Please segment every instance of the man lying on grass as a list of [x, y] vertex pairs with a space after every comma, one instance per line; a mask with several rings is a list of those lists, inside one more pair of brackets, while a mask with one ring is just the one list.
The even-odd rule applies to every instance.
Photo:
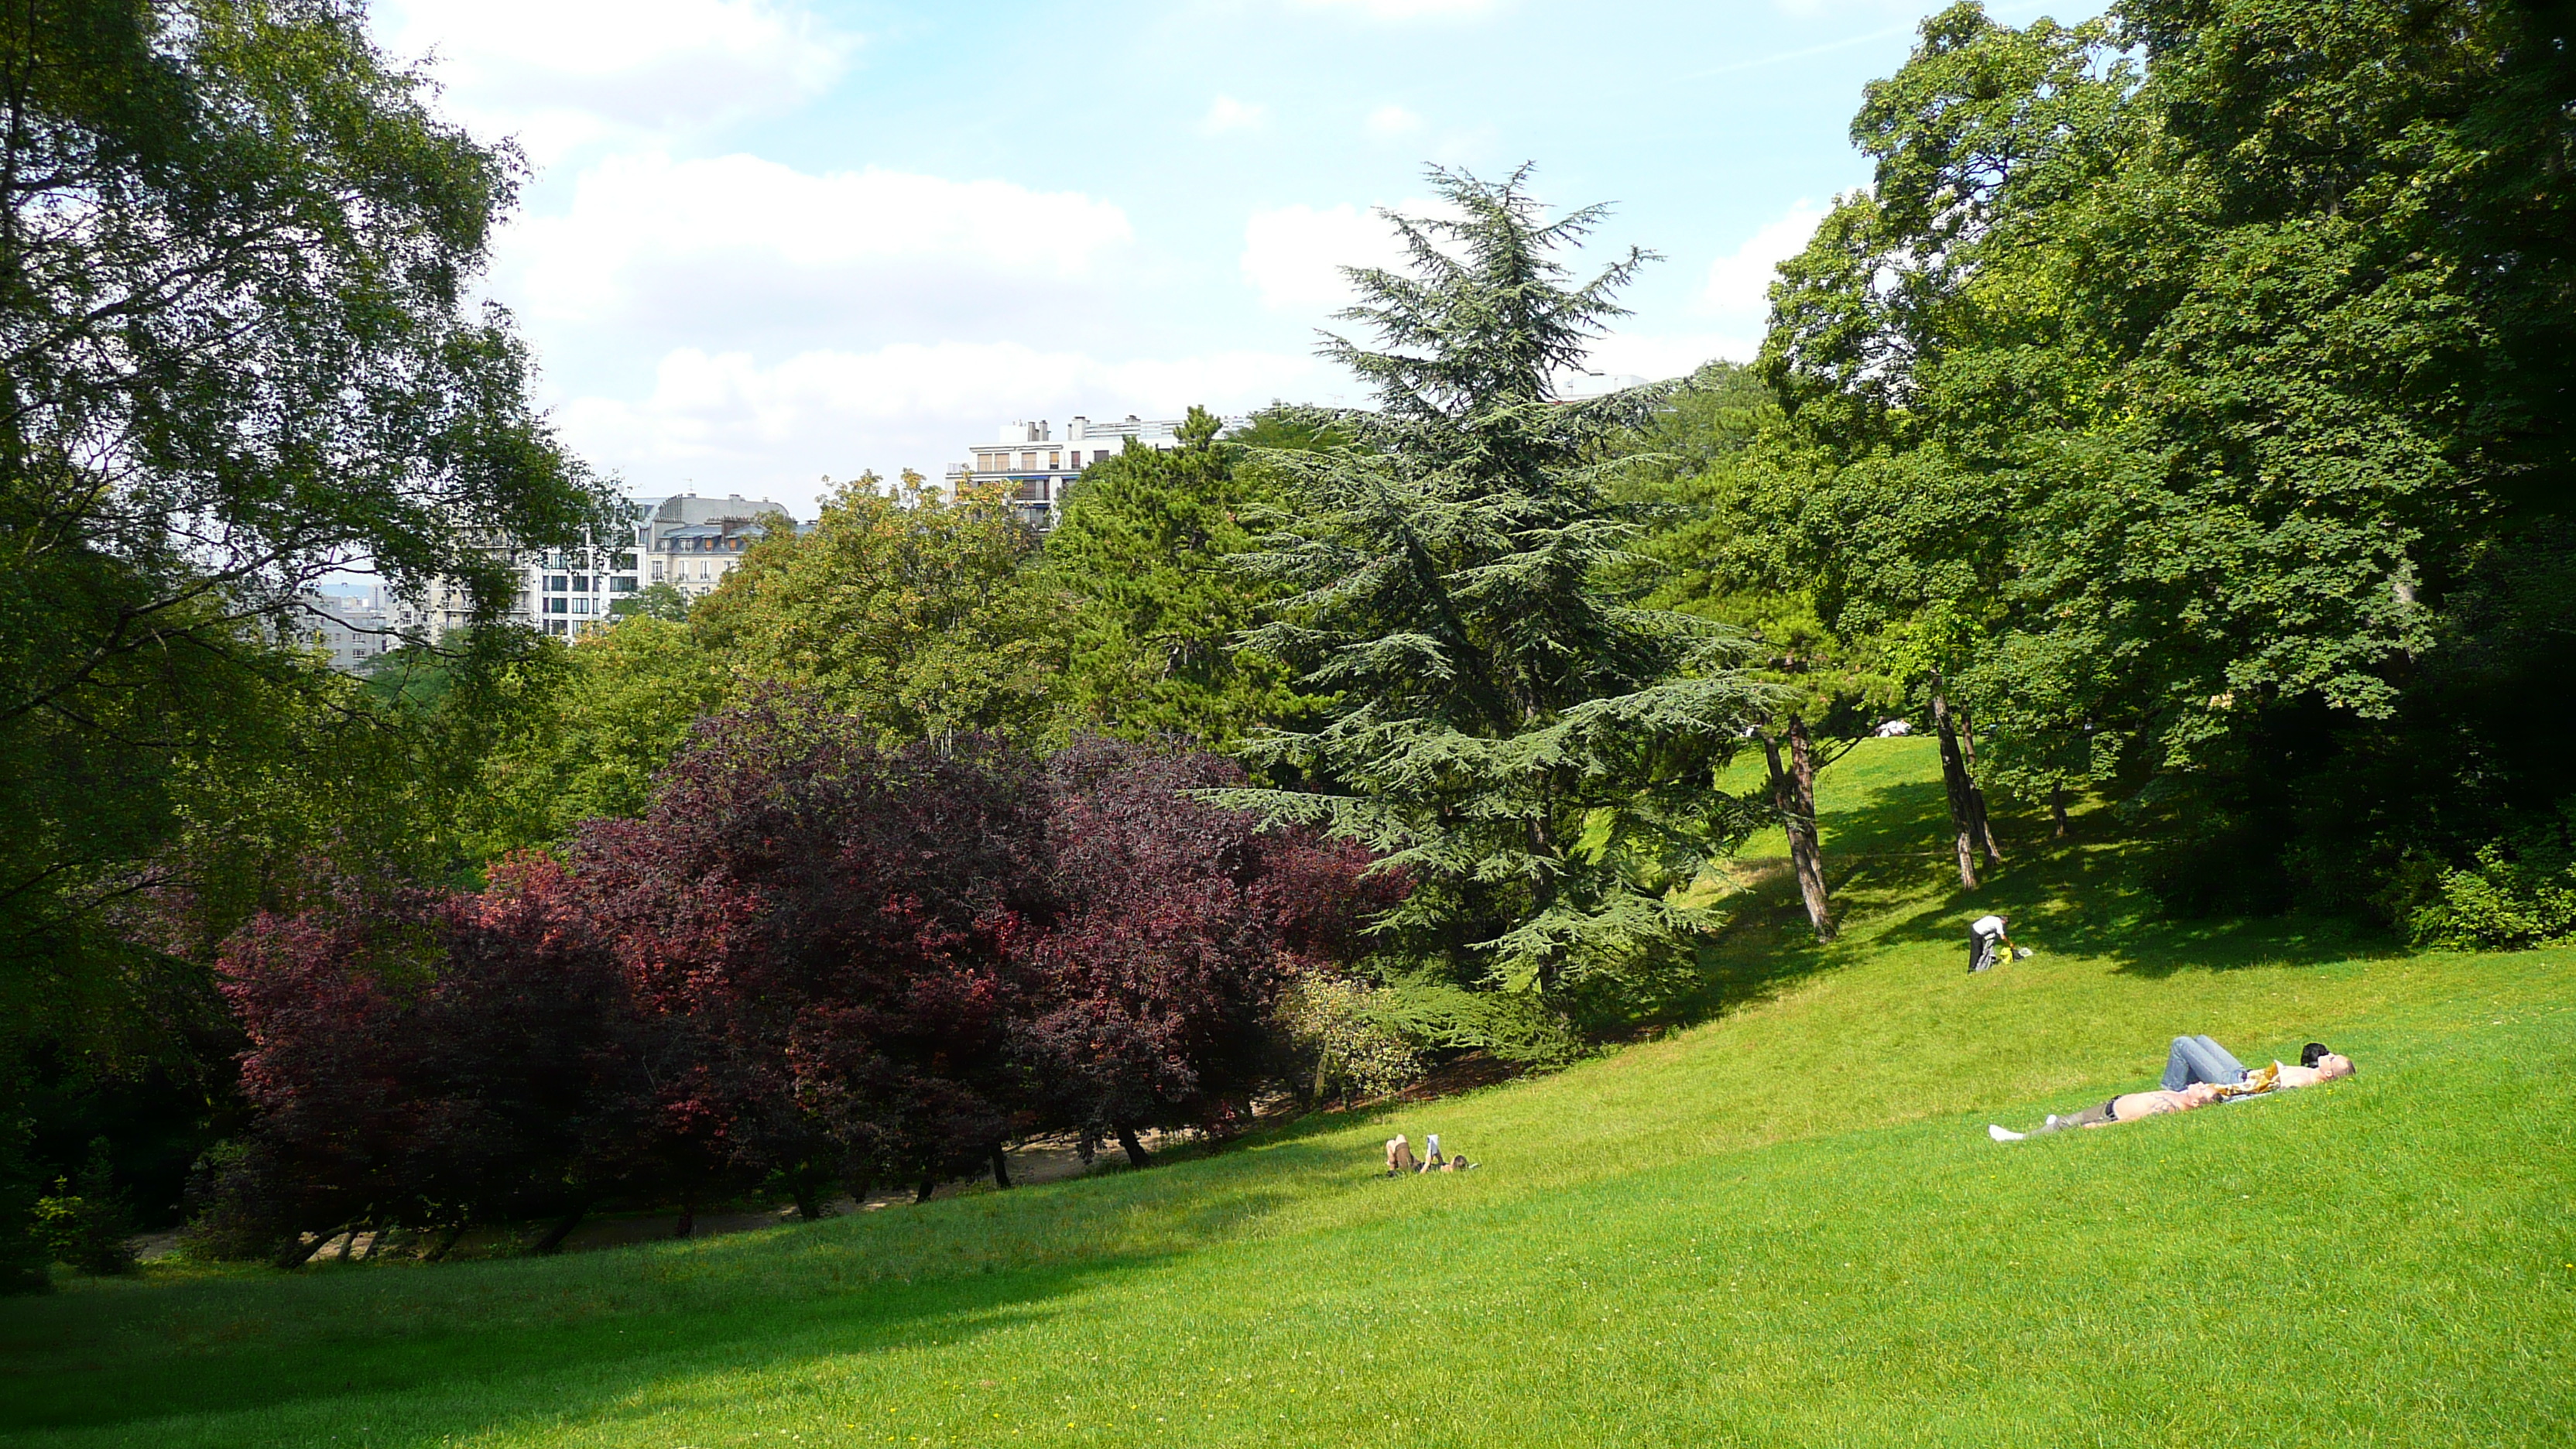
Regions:
[[[2354, 1063], [2320, 1043], [2307, 1043], [2297, 1067], [2276, 1061], [2260, 1071], [2249, 1071], [2222, 1047], [2204, 1035], [2175, 1038], [2162, 1089], [2120, 1095], [2071, 1116], [2050, 1115], [2037, 1133], [2105, 1126], [2156, 1115], [2192, 1110], [2219, 1102], [2323, 1083], [2354, 1074]], [[2022, 1140], [2029, 1135], [1989, 1124], [1989, 1137], [1998, 1143]]]

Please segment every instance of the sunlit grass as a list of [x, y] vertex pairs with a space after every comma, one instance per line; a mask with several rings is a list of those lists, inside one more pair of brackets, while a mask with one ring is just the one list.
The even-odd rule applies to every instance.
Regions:
[[[2576, 953], [2401, 956], [2302, 922], [2177, 926], [2142, 915], [2112, 843], [2047, 844], [2022, 821], [2014, 865], [1972, 900], [1943, 889], [1937, 837], [1926, 849], [1925, 742], [1875, 744], [1826, 775], [1827, 846], [1853, 910], [1843, 943], [1819, 951], [1785, 902], [1764, 901], [1710, 962], [1712, 1022], [1547, 1077], [1422, 1107], [1314, 1119], [1206, 1160], [723, 1238], [536, 1261], [165, 1273], [0, 1305], [0, 1433], [44, 1444], [685, 1445], [1019, 1443], [2555, 1444], [2575, 1438]], [[2179, 1031], [2210, 1031], [2251, 1059], [2321, 1036], [2362, 1061], [2353, 1083], [2176, 1118], [1999, 1148], [1981, 1132], [2147, 1083]], [[1487, 1161], [1478, 1173], [1390, 1182], [1375, 1176], [1376, 1143], [1397, 1126]], [[1963, 920], [2001, 901], [2038, 955], [1983, 977], [1964, 972]]]

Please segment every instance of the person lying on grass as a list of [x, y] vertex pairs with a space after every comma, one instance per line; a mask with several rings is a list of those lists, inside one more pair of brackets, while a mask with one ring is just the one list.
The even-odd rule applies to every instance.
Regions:
[[[2044, 1133], [2074, 1128], [2107, 1126], [2151, 1116], [2193, 1110], [2224, 1100], [2219, 1088], [2212, 1084], [2197, 1082], [2180, 1091], [2153, 1090], [2116, 1096], [2103, 1103], [2066, 1117], [2051, 1114], [2035, 1132]], [[1997, 1142], [2019, 1141], [2031, 1134], [2010, 1131], [1997, 1124], [1989, 1124], [1989, 1136]]]
[[1399, 1134], [1385, 1143], [1387, 1175], [1391, 1177], [1401, 1173], [1419, 1172], [1420, 1166], [1412, 1152], [1408, 1139], [1404, 1134]]
[[[2294, 1067], [2276, 1061], [2260, 1071], [2249, 1071], [2206, 1036], [2175, 1039], [2163, 1089], [2121, 1095], [2071, 1116], [2050, 1115], [2036, 1133], [2105, 1126], [2152, 1116], [2195, 1109], [2223, 1101], [2316, 1084], [2354, 1074], [2352, 1061], [2313, 1041], [2303, 1049], [2301, 1065]], [[1998, 1143], [2023, 1140], [2027, 1135], [1990, 1123], [1989, 1136]], [[2203, 1071], [2229, 1078], [2222, 1081], [2194, 1074]]]
[[2168, 1091], [2179, 1091], [2199, 1082], [2222, 1087], [2230, 1098], [2257, 1095], [2268, 1091], [2308, 1086], [2352, 1075], [2356, 1068], [2349, 1058], [2316, 1041], [2303, 1046], [2298, 1065], [2292, 1066], [2276, 1061], [2263, 1070], [2248, 1069], [2225, 1048], [2206, 1035], [2180, 1036], [2173, 1040], [2161, 1085]]

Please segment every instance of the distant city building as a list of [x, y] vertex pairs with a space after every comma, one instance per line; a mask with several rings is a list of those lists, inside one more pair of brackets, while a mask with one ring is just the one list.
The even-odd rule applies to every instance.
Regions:
[[[595, 539], [578, 548], [524, 549], [495, 538], [482, 546], [519, 572], [518, 589], [502, 620], [558, 636], [577, 636], [605, 626], [613, 618], [612, 605], [651, 584], [667, 582], [692, 598], [714, 587], [764, 531], [755, 520], [787, 511], [774, 501], [731, 495], [719, 498], [684, 495], [630, 499], [630, 532], [613, 539]], [[434, 640], [470, 621], [470, 600], [459, 585], [440, 580], [415, 593], [396, 597], [389, 612], [392, 627], [406, 636]]]
[[362, 672], [367, 662], [401, 644], [387, 613], [374, 591], [355, 594], [332, 591], [310, 591], [299, 594], [278, 641], [288, 646], [323, 651], [331, 667], [346, 672]]
[[[1164, 451], [1178, 447], [1181, 419], [1145, 420], [1131, 414], [1121, 421], [1097, 421], [1078, 415], [1069, 420], [1059, 440], [1044, 419], [1003, 424], [996, 442], [970, 446], [971, 461], [948, 466], [945, 477], [952, 490], [960, 484], [1003, 485], [1028, 522], [1040, 529], [1051, 527], [1065, 488], [1084, 468], [1109, 458], [1131, 439], [1146, 447]], [[1227, 419], [1230, 426], [1243, 419]]]
[[711, 590], [738, 563], [749, 547], [767, 532], [758, 520], [769, 515], [789, 516], [785, 507], [768, 500], [746, 500], [739, 494], [720, 499], [683, 495], [669, 498], [638, 500], [638, 543], [646, 555], [646, 583], [669, 583], [691, 598]]

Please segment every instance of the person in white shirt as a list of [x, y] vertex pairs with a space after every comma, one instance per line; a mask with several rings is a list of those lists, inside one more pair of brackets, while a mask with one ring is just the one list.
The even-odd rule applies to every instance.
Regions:
[[1999, 914], [1988, 914], [1971, 923], [1969, 947], [1972, 973], [1986, 971], [2002, 959], [2009, 946], [2007, 934], [2007, 918]]

